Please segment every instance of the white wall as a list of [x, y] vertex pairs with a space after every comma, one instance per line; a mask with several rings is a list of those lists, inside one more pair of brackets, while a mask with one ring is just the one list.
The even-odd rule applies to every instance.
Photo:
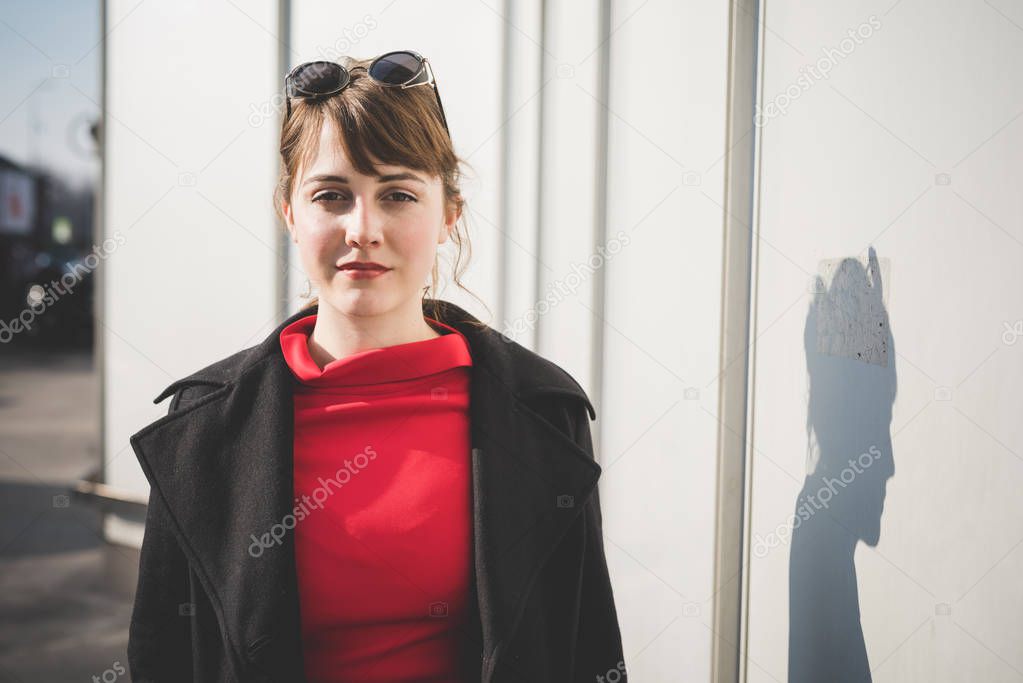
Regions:
[[[107, 483], [145, 495], [148, 486], [127, 440], [132, 433], [167, 411], [167, 401], [157, 406], [150, 402], [166, 385], [227, 354], [253, 344], [276, 325], [273, 313], [276, 227], [270, 198], [276, 173], [275, 120], [249, 117], [276, 92], [276, 4], [267, 0], [245, 3], [244, 14], [231, 4], [188, 0], [173, 4], [108, 1], [107, 22], [104, 220], [101, 230], [114, 247], [101, 272], [103, 293], [96, 316], [103, 333], [104, 456]], [[106, 525], [109, 539], [138, 545], [142, 530], [110, 516]]]
[[631, 242], [608, 262], [605, 286], [603, 380], [600, 406], [601, 495], [605, 513], [605, 543], [621, 611], [630, 678], [639, 681], [706, 681], [710, 678], [716, 466], [718, 348], [720, 336], [722, 244], [728, 24], [728, 3], [630, 1], [613, 3], [609, 126], [608, 239], [622, 232]]
[[[772, 102], [791, 86], [786, 113], [766, 118], [760, 159], [754, 417], [747, 681], [839, 680], [821, 669], [844, 658], [847, 673], [864, 652], [874, 681], [1023, 681], [1023, 503], [1023, 439], [1018, 388], [1023, 377], [1023, 334], [1006, 332], [1006, 322], [1023, 332], [1023, 244], [1020, 158], [1023, 151], [1023, 75], [1011, 66], [1023, 62], [1023, 10], [1017, 2], [866, 2], [820, 5], [774, 0], [766, 4], [762, 103]], [[817, 496], [797, 525], [791, 542], [786, 534], [801, 493]], [[825, 80], [800, 72], [832, 50], [833, 67]], [[879, 256], [883, 293], [864, 274], [870, 245]], [[849, 258], [847, 278], [831, 279], [828, 260]], [[814, 300], [813, 283], [819, 274], [831, 295]], [[868, 465], [857, 472], [847, 462], [865, 452]], [[836, 477], [848, 474], [825, 493], [821, 473]], [[803, 637], [790, 643], [789, 626]], [[834, 633], [836, 641], [813, 640]]]

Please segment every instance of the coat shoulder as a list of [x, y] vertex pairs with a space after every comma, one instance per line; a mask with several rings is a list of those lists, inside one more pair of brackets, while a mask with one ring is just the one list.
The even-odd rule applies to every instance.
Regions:
[[524, 400], [542, 396], [565, 396], [577, 398], [583, 402], [591, 420], [596, 419], [596, 411], [586, 392], [580, 384], [569, 372], [553, 361], [513, 341], [508, 341], [509, 360], [514, 366], [514, 374], [517, 379], [517, 395]]
[[246, 368], [259, 361], [259, 346], [253, 346], [231, 354], [207, 365], [182, 378], [176, 380], [167, 386], [153, 399], [153, 403], [159, 403], [176, 392], [194, 386], [207, 386], [212, 389], [222, 386], [232, 381], [244, 372]]

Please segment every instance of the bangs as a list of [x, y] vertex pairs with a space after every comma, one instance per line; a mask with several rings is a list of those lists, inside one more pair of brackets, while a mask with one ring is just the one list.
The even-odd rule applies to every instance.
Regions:
[[365, 175], [379, 175], [377, 167], [381, 165], [395, 165], [443, 177], [444, 169], [457, 163], [450, 148], [442, 145], [446, 132], [428, 129], [444, 124], [423, 116], [423, 106], [433, 105], [433, 93], [424, 88], [402, 90], [375, 86], [369, 78], [354, 79], [342, 95], [324, 99], [297, 102], [290, 123], [297, 134], [294, 140], [300, 169], [306, 169], [316, 158], [324, 125], [330, 125], [336, 133], [343, 152], [356, 170]]

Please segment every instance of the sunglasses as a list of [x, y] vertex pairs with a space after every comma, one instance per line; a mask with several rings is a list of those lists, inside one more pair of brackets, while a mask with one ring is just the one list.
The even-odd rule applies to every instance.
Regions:
[[[405, 89], [422, 85], [432, 86], [445, 130], [450, 134], [437, 86], [430, 63], [425, 57], [411, 50], [388, 52], [374, 59], [366, 70], [371, 78], [383, 85]], [[314, 99], [335, 94], [347, 87], [351, 79], [349, 69], [333, 61], [313, 61], [301, 64], [292, 69], [285, 78], [285, 89], [287, 112], [285, 120], [291, 117], [291, 99]]]

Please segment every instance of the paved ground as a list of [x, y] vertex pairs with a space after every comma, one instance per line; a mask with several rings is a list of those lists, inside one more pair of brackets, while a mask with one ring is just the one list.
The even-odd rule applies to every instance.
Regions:
[[1, 348], [0, 353], [0, 683], [57, 683], [76, 681], [128, 681], [125, 651], [131, 596], [115, 594], [106, 587], [107, 554], [129, 552], [104, 546], [100, 534], [100, 514], [66, 495], [69, 486], [98, 464], [98, 386], [89, 353], [54, 352], [49, 353]]

